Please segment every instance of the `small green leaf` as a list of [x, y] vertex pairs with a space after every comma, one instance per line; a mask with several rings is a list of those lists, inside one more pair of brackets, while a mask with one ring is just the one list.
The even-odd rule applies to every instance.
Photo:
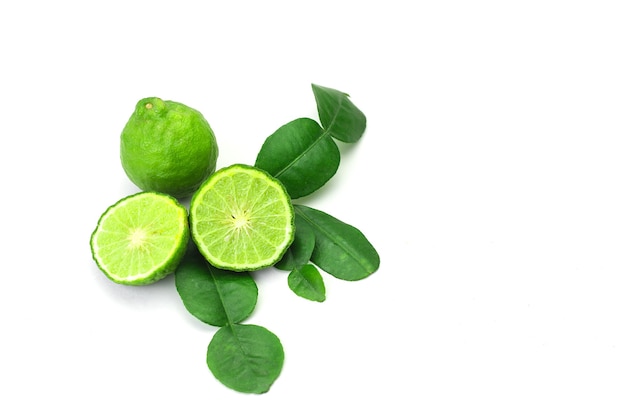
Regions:
[[366, 127], [366, 117], [351, 101], [348, 94], [341, 92], [337, 90], [312, 84], [313, 91], [317, 104], [318, 112], [322, 126], [329, 132], [331, 136], [340, 141], [351, 143], [357, 142], [362, 136]]
[[335, 218], [321, 211], [301, 205], [294, 205], [296, 216], [307, 222], [314, 232], [316, 241], [315, 248], [311, 257], [312, 262], [328, 273], [340, 279], [351, 281], [359, 280], [367, 277], [378, 269], [380, 261], [378, 253], [369, 241], [358, 229]]
[[314, 301], [322, 302], [326, 299], [325, 292], [325, 287], [322, 276], [315, 266], [311, 264], [307, 264], [296, 268], [289, 273], [288, 280], [288, 284], [290, 288], [294, 293], [303, 298]]
[[333, 177], [339, 167], [340, 159], [340, 153], [336, 143], [321, 127], [316, 121], [308, 118], [299, 118], [282, 126], [266, 139], [257, 156], [255, 166], [264, 170], [282, 182], [290, 195], [294, 199], [305, 196], [317, 190]]
[[274, 265], [278, 269], [287, 271], [291, 271], [299, 266], [306, 265], [310, 260], [315, 244], [315, 236], [313, 231], [309, 225], [302, 219], [296, 217], [295, 222], [296, 227], [294, 240], [281, 260]]
[[215, 326], [222, 326], [234, 323], [238, 323], [250, 316], [256, 305], [258, 294], [258, 287], [248, 272], [235, 272], [218, 269], [210, 265], [194, 247], [190, 247], [185, 257], [175, 272], [175, 282], [177, 290], [187, 310], [194, 316], [205, 323]]
[[226, 386], [234, 390], [245, 393], [255, 393], [260, 394], [268, 391], [281, 372], [284, 360], [284, 352], [282, 344], [277, 336], [263, 327], [254, 325], [235, 324], [220, 328], [213, 337], [207, 349], [207, 365], [215, 377]]

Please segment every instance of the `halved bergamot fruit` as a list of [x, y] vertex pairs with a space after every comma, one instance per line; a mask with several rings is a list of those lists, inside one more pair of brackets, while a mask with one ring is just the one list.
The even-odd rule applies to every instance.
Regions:
[[185, 253], [190, 235], [186, 209], [171, 196], [155, 192], [141, 192], [121, 199], [103, 213], [90, 240], [91, 249], [94, 260], [105, 275], [114, 282], [127, 285], [147, 285], [164, 278], [175, 270]]
[[191, 235], [202, 255], [215, 267], [228, 270], [241, 271], [257, 270], [275, 264], [283, 255], [294, 239], [294, 212], [290, 197], [281, 182], [261, 169], [241, 164], [235, 164], [215, 172], [200, 187], [191, 199], [189, 216]]

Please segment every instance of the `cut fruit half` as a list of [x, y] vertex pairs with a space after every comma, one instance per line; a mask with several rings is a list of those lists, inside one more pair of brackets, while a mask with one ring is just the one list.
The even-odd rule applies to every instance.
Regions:
[[273, 265], [280, 259], [294, 239], [294, 212], [291, 200], [282, 183], [261, 169], [246, 165], [237, 164], [219, 170], [209, 177], [193, 196], [190, 205], [190, 221], [191, 235], [202, 255], [215, 267], [235, 271], [256, 270]]
[[121, 199], [108, 208], [100, 218], [90, 240], [90, 244], [93, 258], [104, 274], [114, 282], [127, 285], [147, 285], [164, 278], [175, 270], [185, 253], [190, 236], [186, 209], [171, 196], [155, 192], [141, 192]]

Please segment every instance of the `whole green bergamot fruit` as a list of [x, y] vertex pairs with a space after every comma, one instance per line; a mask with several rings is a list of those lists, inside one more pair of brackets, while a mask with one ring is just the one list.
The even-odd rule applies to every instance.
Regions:
[[141, 100], [137, 103], [134, 111], [121, 133], [120, 157], [123, 168], [129, 179], [142, 190], [162, 192], [178, 198], [190, 196], [210, 174], [215, 171], [218, 154], [218, 148], [215, 136], [209, 124], [199, 111], [178, 102], [162, 100], [156, 97], [149, 97]]

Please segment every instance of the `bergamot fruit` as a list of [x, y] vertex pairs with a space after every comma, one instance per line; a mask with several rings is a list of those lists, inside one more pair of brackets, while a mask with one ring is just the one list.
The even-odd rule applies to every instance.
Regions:
[[215, 171], [218, 154], [218, 148], [215, 136], [208, 122], [199, 111], [178, 102], [162, 100], [156, 97], [148, 97], [138, 102], [133, 113], [121, 133], [120, 155], [123, 168], [129, 179], [142, 190], [161, 192], [180, 198], [192, 195], [204, 180]]
[[289, 196], [282, 183], [261, 169], [241, 164], [236, 164], [219, 170], [210, 176], [192, 197], [190, 204], [190, 227], [192, 236], [199, 250], [209, 263], [218, 268], [237, 271], [247, 271], [256, 270], [273, 265], [281, 258], [294, 239], [294, 210]]
[[117, 283], [129, 285], [146, 285], [158, 281], [174, 271], [184, 256], [190, 236], [186, 209], [171, 196], [154, 192], [141, 192], [121, 199], [111, 206], [102, 214], [90, 240], [92, 255], [98, 266], [107, 277]]

